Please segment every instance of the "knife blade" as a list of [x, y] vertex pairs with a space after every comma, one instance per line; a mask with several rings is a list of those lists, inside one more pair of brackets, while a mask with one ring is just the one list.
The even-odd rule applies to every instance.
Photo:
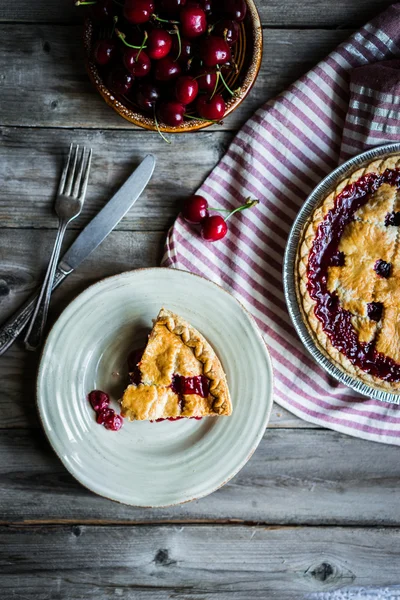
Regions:
[[63, 256], [60, 262], [60, 267], [65, 271], [76, 269], [84, 259], [88, 257], [109, 234], [126, 214], [140, 196], [147, 185], [153, 173], [155, 166], [155, 158], [151, 155], [147, 155], [134, 172], [99, 213], [91, 221], [80, 234], [68, 250]]
[[[155, 165], [155, 158], [151, 155], [147, 155], [129, 178], [103, 208], [81, 232], [62, 258], [57, 268], [54, 281], [53, 290], [89, 256], [94, 251], [116, 226], [138, 199], [147, 185], [154, 171]], [[35, 292], [0, 328], [0, 356], [13, 344], [28, 322], [36, 304], [38, 292]]]

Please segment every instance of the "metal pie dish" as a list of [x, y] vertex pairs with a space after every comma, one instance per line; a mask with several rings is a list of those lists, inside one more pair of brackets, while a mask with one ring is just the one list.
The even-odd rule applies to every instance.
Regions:
[[390, 392], [367, 384], [362, 380], [352, 376], [332, 361], [320, 346], [316, 337], [308, 326], [304, 317], [297, 290], [297, 256], [304, 228], [316, 209], [321, 205], [329, 194], [336, 188], [338, 184], [359, 169], [376, 159], [386, 159], [392, 155], [400, 153], [400, 143], [392, 143], [369, 150], [354, 157], [344, 163], [327, 176], [313, 191], [308, 197], [298, 214], [289, 234], [284, 256], [283, 275], [284, 290], [287, 307], [294, 326], [303, 344], [318, 364], [322, 367], [335, 379], [361, 394], [380, 401], [395, 404], [400, 404], [400, 392]]

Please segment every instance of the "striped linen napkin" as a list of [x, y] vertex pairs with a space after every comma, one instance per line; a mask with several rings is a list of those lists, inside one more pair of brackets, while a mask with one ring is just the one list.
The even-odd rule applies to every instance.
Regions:
[[332, 380], [312, 359], [299, 340], [288, 315], [283, 294], [282, 273], [283, 255], [288, 234], [298, 210], [310, 192], [340, 161], [369, 147], [400, 139], [400, 81], [399, 77], [400, 53], [400, 3], [396, 3], [353, 35], [313, 69], [275, 99], [267, 102], [243, 127], [220, 162], [199, 190], [213, 207], [231, 209], [242, 203], [249, 196], [260, 199], [260, 204], [230, 220], [228, 237], [214, 244], [206, 243], [179, 217], [168, 234], [163, 265], [183, 269], [202, 275], [232, 292], [254, 316], [270, 349], [275, 371], [275, 401], [305, 420], [362, 438], [400, 445], [400, 407], [365, 398]]

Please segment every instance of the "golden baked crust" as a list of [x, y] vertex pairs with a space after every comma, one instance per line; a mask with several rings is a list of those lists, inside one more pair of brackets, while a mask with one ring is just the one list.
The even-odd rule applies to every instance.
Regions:
[[[366, 204], [354, 213], [354, 219], [346, 226], [340, 239], [339, 250], [346, 257], [342, 266], [330, 266], [327, 270], [327, 287], [329, 292], [337, 294], [341, 306], [352, 314], [351, 321], [361, 343], [374, 341], [376, 350], [396, 362], [400, 364], [400, 226], [385, 226], [385, 216], [391, 213], [400, 211], [400, 192], [397, 187], [384, 182], [369, 198]], [[315, 343], [321, 352], [341, 370], [373, 387], [387, 391], [395, 391], [400, 389], [400, 382], [390, 382], [369, 374], [351, 362], [347, 356], [334, 347], [314, 311], [317, 302], [310, 296], [307, 285], [309, 258], [319, 226], [334, 205], [337, 197], [347, 185], [357, 182], [362, 176], [371, 173], [382, 174], [388, 169], [400, 169], [400, 155], [395, 155], [383, 160], [375, 160], [365, 167], [356, 171], [349, 177], [341, 182], [333, 192], [317, 207], [304, 227], [298, 248], [295, 269], [296, 292], [303, 319]], [[374, 302], [384, 305], [381, 319], [377, 322], [369, 318], [367, 312], [367, 304]], [[378, 260], [383, 260], [391, 264], [391, 272], [388, 278], [379, 277], [373, 268]]]
[[[212, 347], [200, 333], [181, 317], [163, 308], [157, 317], [139, 365], [142, 382], [138, 385], [132, 384], [127, 387], [121, 401], [122, 415], [130, 420], [152, 420], [182, 417], [199, 417], [225, 415], [231, 415], [232, 407], [226, 377], [221, 364]], [[176, 375], [188, 378], [205, 376], [210, 389], [206, 397], [196, 394], [185, 394], [179, 395], [172, 389], [173, 379]]]

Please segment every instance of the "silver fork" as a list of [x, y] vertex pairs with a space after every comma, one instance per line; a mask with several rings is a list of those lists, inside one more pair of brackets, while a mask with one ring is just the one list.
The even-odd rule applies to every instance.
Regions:
[[46, 323], [55, 274], [65, 232], [70, 222], [80, 215], [85, 200], [91, 164], [92, 150], [87, 151], [83, 148], [79, 159], [79, 147], [71, 144], [68, 157], [61, 177], [55, 204], [55, 211], [59, 218], [59, 225], [56, 239], [43, 284], [31, 319], [24, 340], [27, 350], [36, 350], [40, 345], [44, 329]]

